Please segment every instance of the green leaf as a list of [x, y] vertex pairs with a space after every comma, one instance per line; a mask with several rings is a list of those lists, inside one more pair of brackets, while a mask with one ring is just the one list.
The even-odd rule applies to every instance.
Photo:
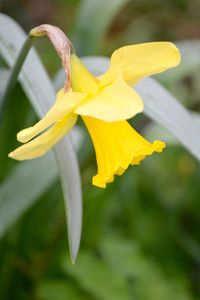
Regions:
[[128, 285], [125, 279], [118, 273], [114, 271], [99, 258], [94, 256], [92, 253], [82, 251], [79, 255], [79, 257], [77, 261], [76, 266], [73, 266], [65, 260], [63, 264], [63, 268], [66, 273], [71, 275], [79, 284], [83, 289], [92, 295], [95, 299], [106, 300], [131, 300], [128, 290]]
[[[69, 136], [63, 139], [54, 149], [54, 152], [58, 167], [64, 196], [66, 210], [70, 251], [72, 260], [75, 260], [79, 248], [82, 223], [82, 199], [81, 184], [78, 164], [75, 152]], [[54, 102], [55, 96], [55, 92], [51, 82], [39, 58], [34, 49], [32, 49], [29, 54], [25, 62], [20, 75], [19, 80], [33, 107], [40, 118], [47, 112]], [[0, 13], [0, 53], [10, 67], [12, 67], [19, 51], [23, 44], [26, 36], [23, 30], [12, 19]]]
[[82, 291], [78, 291], [80, 290], [70, 282], [66, 280], [45, 280], [47, 281], [42, 281], [36, 289], [36, 292], [39, 299], [44, 300], [64, 300], [68, 299], [79, 300], [88, 300], [92, 299], [84, 296]]
[[181, 63], [180, 65], [175, 68], [177, 69], [170, 70], [160, 75], [156, 75], [160, 82], [164, 82], [167, 84], [172, 84], [181, 79], [185, 76], [188, 76], [193, 74], [195, 70], [198, 70], [200, 66], [200, 40], [185, 40], [181, 41], [175, 42], [180, 51], [181, 55]]
[[163, 126], [171, 132], [196, 158], [200, 159], [200, 128], [196, 121], [193, 118], [189, 111], [181, 105], [181, 103], [161, 85], [155, 80], [151, 78], [144, 78], [138, 85], [137, 83], [136, 89], [142, 97], [144, 101], [145, 106], [144, 111], [149, 117]]
[[136, 299], [145, 300], [151, 300], [158, 299], [169, 300], [167, 299], [176, 300], [190, 300], [191, 298], [186, 282], [181, 280], [183, 278], [167, 276], [159, 266], [156, 261], [145, 255], [141, 253], [140, 249], [130, 241], [120, 238], [116, 238], [112, 236], [108, 236], [108, 237], [102, 240], [100, 245], [102, 258], [107, 262], [109, 266], [115, 273], [120, 274], [126, 278], [129, 278], [130, 283], [130, 288]]
[[0, 68], [0, 108], [1, 106], [1, 97], [4, 90], [9, 76], [9, 72], [8, 70], [4, 68]]
[[129, 0], [100, 0], [102, 1], [96, 0], [85, 0], [81, 2], [81, 3], [75, 25], [75, 33], [73, 39], [74, 44], [77, 51], [83, 55], [97, 54], [101, 44], [104, 35], [107, 29], [111, 23], [113, 19], [121, 9]]
[[48, 154], [47, 156], [28, 162], [22, 162], [17, 164], [9, 174], [7, 178], [1, 183], [0, 188], [0, 239], [26, 210], [32, 206], [37, 200], [51, 185], [57, 177], [57, 167], [54, 159], [52, 159], [52, 154]]
[[[149, 140], [162, 139], [160, 140], [164, 139], [167, 144], [173, 145], [177, 145], [178, 143], [178, 141], [175, 136], [171, 133], [165, 128], [156, 123], [153, 123], [146, 125], [143, 131], [145, 135], [145, 137]], [[190, 112], [190, 113], [195, 121], [196, 123], [200, 125], [200, 114], [198, 113]]]

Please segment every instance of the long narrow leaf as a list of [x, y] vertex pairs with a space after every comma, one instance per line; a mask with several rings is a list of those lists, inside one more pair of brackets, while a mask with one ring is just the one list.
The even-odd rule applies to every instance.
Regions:
[[145, 78], [137, 85], [136, 89], [140, 94], [144, 100], [145, 104], [145, 112], [150, 118], [159, 123], [169, 130], [196, 158], [200, 159], [200, 127], [189, 112], [178, 102], [176, 98], [172, 95], [162, 86], [152, 78]]
[[108, 27], [111, 23], [113, 19], [117, 14], [120, 10], [129, 0], [100, 0], [102, 1], [96, 0], [83, 0], [80, 5], [78, 14], [76, 20], [73, 39], [74, 44], [77, 51], [83, 55], [87, 54], [97, 53], [101, 44], [104, 35]]
[[194, 71], [199, 69], [200, 65], [200, 40], [185, 40], [176, 42], [176, 43], [181, 53], [181, 64], [174, 70], [169, 70], [169, 71], [157, 76], [161, 82], [166, 82], [169, 84], [181, 79], [182, 78], [187, 75], [187, 76], [193, 73]]
[[0, 69], [0, 109], [1, 107], [1, 97], [6, 86], [7, 81], [9, 76], [9, 71], [7, 69], [1, 68]]
[[[61, 180], [65, 202], [67, 218], [69, 240], [71, 256], [74, 261], [78, 251], [80, 241], [82, 220], [82, 204], [81, 187], [79, 171], [76, 156], [71, 143], [70, 137], [65, 137], [55, 148], [55, 154]], [[22, 86], [39, 117], [43, 116], [53, 104], [55, 97], [55, 92], [47, 74], [41, 63], [39, 58], [35, 51], [32, 49], [29, 54], [20, 74], [19, 79]], [[12, 67], [26, 36], [23, 30], [10, 18], [0, 13], [0, 53], [10, 67]]]
[[[16, 165], [5, 179], [0, 185], [0, 239], [17, 221], [39, 198], [51, 185], [57, 176], [58, 175], [58, 171], [55, 160], [50, 153], [42, 158], [41, 158], [28, 162], [21, 162]], [[79, 150], [82, 142], [82, 135], [78, 128], [74, 128], [72, 131], [72, 139], [77, 151]], [[0, 69], [0, 97], [6, 86], [6, 84], [9, 74], [9, 71], [5, 69]], [[48, 172], [50, 168], [51, 172]]]
[[[0, 186], [0, 239], [8, 230], [28, 208], [30, 208], [37, 199], [41, 195], [49, 188], [54, 181], [57, 176], [57, 167], [54, 159], [52, 159], [52, 155], [49, 154], [43, 158], [37, 159], [35, 161], [19, 163], [10, 173], [8, 177], [2, 183]], [[50, 168], [51, 172], [48, 171]]]

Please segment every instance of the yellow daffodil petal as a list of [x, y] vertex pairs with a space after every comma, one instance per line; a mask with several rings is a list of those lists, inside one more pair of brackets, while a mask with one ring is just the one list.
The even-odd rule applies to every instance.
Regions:
[[150, 143], [146, 140], [131, 127], [127, 121], [116, 122], [110, 123], [99, 120], [89, 117], [83, 117], [83, 121], [84, 121], [91, 136], [95, 149], [98, 168], [98, 172], [96, 176], [93, 177], [93, 185], [100, 187], [105, 188], [107, 183], [114, 181], [114, 175], [119, 175], [123, 174], [130, 164], [132, 165], [136, 165], [148, 155], [150, 155], [154, 152], [161, 152], [165, 146], [165, 142], [157, 141]]
[[74, 114], [70, 114], [70, 115], [64, 118], [60, 121], [59, 121], [49, 129], [42, 134], [26, 144], [23, 145], [19, 147], [15, 150], [9, 154], [9, 157], [17, 160], [26, 160], [31, 159], [42, 156], [44, 154], [52, 147], [72, 128], [75, 123], [77, 119], [77, 115]]
[[89, 96], [95, 94], [98, 90], [99, 89], [98, 85], [99, 83], [98, 79], [93, 76], [82, 63], [79, 59], [75, 54], [72, 54], [71, 57], [70, 61], [71, 67], [71, 74], [72, 90], [78, 92], [86, 93]]
[[54, 123], [60, 120], [66, 115], [72, 112], [75, 107], [84, 99], [85, 95], [81, 93], [77, 93], [73, 92], [70, 91], [66, 93], [65, 94], [63, 90], [60, 90], [57, 94], [56, 101], [55, 103], [45, 116], [37, 123], [33, 126], [25, 129], [21, 131], [17, 134], [17, 138], [19, 142], [25, 143], [27, 142], [43, 131], [48, 127]]
[[87, 101], [80, 104], [75, 111], [75, 113], [85, 116], [90, 116], [104, 121], [111, 122], [124, 120], [128, 119], [132, 117], [143, 110], [143, 102], [139, 95], [123, 80], [122, 76], [118, 76], [112, 85], [107, 86], [103, 89], [96, 95]]
[[167, 42], [154, 42], [150, 43], [146, 43], [140, 44], [135, 45], [125, 46], [113, 52], [111, 59], [110, 66], [107, 72], [99, 77], [102, 86], [109, 84], [121, 73], [126, 81], [130, 81], [132, 83], [136, 82], [144, 77], [152, 75], [158, 73], [162, 72], [179, 64], [180, 60], [180, 55], [179, 51], [173, 43]]

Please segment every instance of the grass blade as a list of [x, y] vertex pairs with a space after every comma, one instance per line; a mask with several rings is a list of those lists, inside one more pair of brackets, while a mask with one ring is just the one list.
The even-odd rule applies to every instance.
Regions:
[[[63, 139], [55, 148], [55, 154], [61, 180], [65, 203], [67, 218], [68, 232], [71, 255], [72, 259], [75, 260], [79, 246], [81, 233], [82, 215], [82, 198], [80, 178], [76, 156], [69, 136]], [[47, 112], [54, 102], [55, 96], [55, 92], [51, 82], [36, 53], [33, 48], [29, 54], [20, 74], [19, 80], [30, 101], [39, 117], [42, 117]], [[0, 14], [0, 53], [8, 65], [12, 67], [23, 43], [25, 39], [26, 35], [16, 22], [13, 21], [10, 17]]]
[[0, 239], [26, 210], [31, 207], [44, 192], [48, 189], [57, 177], [57, 167], [54, 159], [52, 159], [52, 155], [48, 154], [48, 155], [42, 158], [36, 159], [35, 161], [18, 163], [9, 174], [7, 178], [4, 180], [0, 186]]
[[120, 10], [129, 0], [100, 0], [102, 1], [96, 0], [85, 0], [81, 2], [78, 14], [76, 21], [74, 32], [73, 40], [75, 47], [80, 54], [85, 55], [97, 53], [100, 47], [104, 34], [114, 18]]

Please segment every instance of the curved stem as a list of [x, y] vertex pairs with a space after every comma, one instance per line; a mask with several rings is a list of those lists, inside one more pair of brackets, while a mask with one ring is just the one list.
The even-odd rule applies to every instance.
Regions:
[[17, 81], [18, 76], [25, 60], [32, 46], [33, 42], [33, 36], [28, 35], [17, 57], [14, 65], [12, 69], [4, 92], [2, 98], [2, 105], [0, 115], [0, 123], [2, 122], [4, 113], [5, 113], [6, 107], [7, 107], [9, 102], [8, 100], [14, 88]]

